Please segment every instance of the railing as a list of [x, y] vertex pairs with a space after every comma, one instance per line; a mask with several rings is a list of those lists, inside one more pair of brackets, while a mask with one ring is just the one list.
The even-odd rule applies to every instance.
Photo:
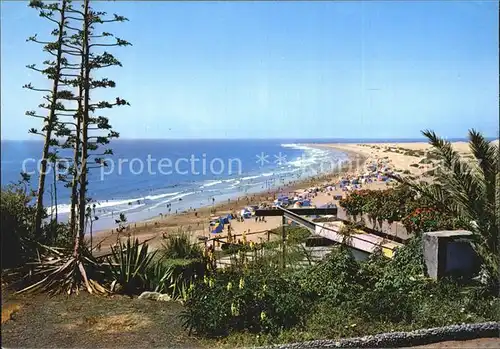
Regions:
[[[337, 212], [337, 208], [325, 208], [317, 209], [313, 208], [293, 209], [291, 210], [280, 207], [272, 209], [263, 209], [255, 211], [257, 216], [282, 216], [284, 226], [286, 219], [292, 220], [307, 229], [316, 234], [317, 232], [317, 227], [324, 231], [328, 231], [333, 233], [338, 236], [338, 240], [332, 239], [334, 241], [346, 244], [353, 248], [367, 252], [371, 252], [377, 248], [381, 248], [386, 256], [392, 257], [393, 253], [401, 242], [401, 239], [391, 239], [392, 236], [374, 234], [371, 228], [368, 232], [361, 229], [354, 229], [360, 234], [368, 234], [381, 241], [376, 242], [355, 234], [346, 234], [342, 233], [340, 228], [336, 230], [332, 227], [327, 226], [328, 223], [320, 224], [311, 221], [301, 216], [301, 214], [305, 215], [332, 214]], [[267, 233], [267, 240], [270, 241], [270, 231], [268, 230], [254, 232], [241, 234], [231, 234], [231, 238]], [[202, 243], [209, 241], [227, 243], [227, 235], [225, 236], [218, 236], [204, 240]], [[358, 241], [364, 244], [371, 246], [370, 251], [356, 247], [354, 241]], [[336, 222], [347, 225], [349, 221], [338, 219]], [[283, 240], [286, 238], [283, 226], [282, 235]], [[386, 241], [396, 246], [394, 247], [386, 244]]]
[[[383, 242], [389, 239], [382, 238], [376, 235], [372, 234], [372, 235], [378, 239], [382, 239], [381, 243], [377, 243], [359, 236], [353, 235], [346, 235], [341, 233], [339, 228], [338, 232], [334, 229], [325, 225], [319, 225], [316, 223], [308, 220], [289, 210], [279, 207], [278, 209], [283, 212], [283, 216], [294, 221], [299, 224], [303, 226], [316, 234], [316, 227], [319, 227], [324, 230], [330, 231], [336, 234], [345, 236], [346, 240], [350, 239], [359, 241], [370, 244], [372, 247], [385, 249], [389, 251], [388, 255], [392, 256], [395, 248], [388, 246], [382, 246]], [[371, 234], [369, 233], [359, 229], [355, 229], [363, 234]], [[349, 247], [356, 248], [352, 242]], [[343, 238], [342, 241], [338, 241], [336, 242], [345, 243]], [[345, 222], [341, 221], [342, 225]], [[389, 240], [390, 242], [395, 243], [395, 242]]]

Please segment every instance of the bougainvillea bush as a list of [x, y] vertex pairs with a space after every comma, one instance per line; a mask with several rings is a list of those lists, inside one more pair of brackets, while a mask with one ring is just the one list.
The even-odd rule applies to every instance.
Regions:
[[399, 187], [382, 190], [361, 190], [350, 193], [345, 199], [340, 200], [340, 204], [350, 216], [356, 217], [362, 214], [367, 214], [370, 219], [381, 221], [386, 220], [390, 223], [397, 221], [401, 221], [409, 233], [419, 233], [447, 229], [457, 229], [461, 228], [461, 224], [457, 219], [443, 213], [443, 211], [431, 205], [423, 198], [416, 195], [416, 193], [406, 186], [397, 186]]
[[403, 218], [402, 222], [409, 233], [421, 233], [433, 231], [453, 229], [457, 229], [461, 228], [460, 221], [450, 216], [435, 208], [417, 208], [410, 213], [410, 214]]
[[370, 190], [361, 190], [350, 193], [346, 198], [341, 199], [339, 203], [341, 207], [345, 209], [348, 215], [355, 217], [359, 215], [363, 214], [363, 208], [365, 204], [368, 200], [367, 196], [370, 195]]
[[409, 188], [405, 186], [397, 186], [399, 187], [382, 190], [361, 190], [350, 193], [346, 198], [340, 200], [340, 206], [344, 208], [349, 215], [356, 217], [362, 214], [366, 214], [372, 219], [380, 221], [385, 220], [390, 222], [399, 221], [405, 217], [416, 208], [424, 204], [422, 199], [417, 197], [415, 193]]

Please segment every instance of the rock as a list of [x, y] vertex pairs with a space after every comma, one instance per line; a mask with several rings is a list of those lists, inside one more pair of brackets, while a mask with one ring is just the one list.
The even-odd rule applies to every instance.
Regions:
[[409, 332], [399, 332], [385, 333], [369, 336], [336, 340], [320, 340], [298, 343], [293, 343], [275, 346], [260, 347], [260, 349], [307, 349], [330, 348], [334, 347], [339, 348], [359, 348], [363, 347], [367, 348], [396, 347], [405, 346], [417, 343], [421, 344], [428, 344], [445, 340], [462, 340], [480, 338], [497, 337], [500, 330], [500, 322], [487, 322], [472, 324], [452, 325], [438, 328], [422, 329]]
[[157, 301], [171, 301], [171, 297], [167, 294], [163, 294], [158, 292], [153, 292], [145, 291], [147, 292], [143, 292], [138, 298], [144, 300], [144, 299], [148, 300]]
[[171, 301], [171, 297], [167, 294], [161, 294], [159, 295], [157, 300], [160, 301]]
[[158, 292], [151, 292], [145, 291], [147, 292], [143, 292], [138, 298], [139, 299], [144, 299], [157, 301], [158, 299], [162, 294]]

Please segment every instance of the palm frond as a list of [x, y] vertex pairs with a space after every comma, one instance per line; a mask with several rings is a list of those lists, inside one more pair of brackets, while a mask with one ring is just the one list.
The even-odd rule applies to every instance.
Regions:
[[436, 172], [436, 183], [443, 187], [447, 195], [450, 199], [449, 202], [454, 204], [461, 215], [470, 220], [485, 216], [484, 211], [485, 204], [484, 197], [484, 178], [478, 177], [475, 173], [474, 168], [468, 163], [463, 161], [462, 157], [453, 148], [451, 143], [440, 138], [432, 131], [423, 131], [424, 135], [429, 138], [429, 142], [433, 147], [434, 152], [440, 160], [440, 166]]
[[498, 205], [500, 198], [499, 188], [500, 182], [498, 177], [499, 167], [499, 151], [497, 147], [487, 141], [480, 133], [473, 130], [469, 130], [469, 146], [475, 161], [467, 162], [453, 148], [451, 143], [437, 136], [433, 131], [426, 130], [422, 132], [429, 140], [434, 155], [440, 160], [434, 184], [417, 183], [413, 181], [396, 176], [390, 176], [397, 180], [408, 185], [431, 200], [438, 207], [458, 218], [474, 233], [473, 246], [481, 257], [488, 271], [490, 278], [496, 279], [499, 272], [499, 214]]
[[483, 173], [483, 175], [487, 182], [495, 184], [495, 179], [498, 172], [498, 163], [499, 159], [498, 154], [498, 147], [486, 140], [484, 136], [478, 132], [473, 129], [469, 130], [469, 145], [470, 149]]

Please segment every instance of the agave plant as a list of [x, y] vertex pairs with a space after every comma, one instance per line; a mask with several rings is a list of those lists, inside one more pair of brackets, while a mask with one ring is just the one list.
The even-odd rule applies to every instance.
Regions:
[[182, 231], [180, 231], [176, 234], [167, 236], [166, 240], [162, 246], [162, 254], [164, 258], [175, 259], [183, 259], [202, 258], [202, 250], [199, 245], [193, 244], [190, 239], [189, 235]]
[[498, 290], [499, 282], [498, 278], [500, 274], [499, 225], [500, 216], [498, 203], [500, 203], [499, 148], [475, 130], [470, 130], [468, 135], [470, 151], [473, 157], [473, 161], [468, 160], [453, 149], [452, 144], [439, 137], [431, 130], [421, 132], [427, 137], [432, 148], [433, 156], [439, 160], [439, 166], [436, 170], [433, 183], [417, 182], [402, 178], [394, 177], [399, 181], [409, 185], [427, 199], [439, 209], [453, 217], [459, 219], [462, 226], [473, 233], [473, 246], [482, 260], [489, 284], [494, 290]]
[[168, 281], [169, 281], [167, 273], [170, 267], [164, 263], [163, 264], [163, 259], [161, 259], [151, 262], [145, 273], [145, 278], [146, 288], [155, 292], [164, 293], [168, 291], [169, 286]]
[[112, 290], [114, 290], [114, 285], [119, 284], [125, 294], [135, 294], [145, 289], [146, 281], [146, 271], [150, 265], [157, 251], [149, 253], [147, 242], [139, 243], [138, 238], [132, 242], [130, 236], [125, 243], [119, 241], [118, 246], [113, 246], [110, 256], [106, 257], [112, 277], [114, 278]]
[[107, 293], [107, 291], [101, 284], [105, 277], [105, 273], [102, 266], [92, 254], [90, 249], [85, 245], [80, 246], [80, 253], [74, 253], [68, 249], [52, 247], [38, 244], [41, 252], [35, 262], [29, 263], [31, 270], [28, 277], [35, 282], [29, 286], [18, 291], [18, 293], [41, 292], [46, 292], [50, 294], [67, 293], [67, 294], [76, 293], [83, 287], [90, 293]]

